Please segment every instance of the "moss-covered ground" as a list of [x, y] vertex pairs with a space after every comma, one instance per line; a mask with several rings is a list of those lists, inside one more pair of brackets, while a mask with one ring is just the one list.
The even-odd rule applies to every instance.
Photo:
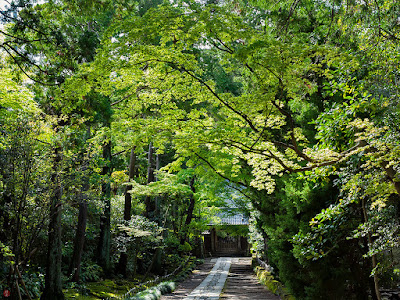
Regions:
[[72, 287], [64, 290], [64, 294], [66, 299], [76, 299], [89, 300], [109, 298], [116, 298], [120, 297], [126, 293], [138, 284], [138, 280], [130, 280], [132, 281], [124, 280], [110, 280], [108, 279], [97, 282], [93, 282], [87, 283], [81, 286]]
[[[143, 277], [141, 276], [136, 278], [128, 280], [116, 279], [112, 280], [110, 279], [102, 280], [95, 282], [91, 282], [85, 283], [81, 285], [70, 285], [68, 289], [64, 289], [64, 293], [65, 299], [95, 300], [107, 298], [115, 298], [117, 299], [124, 295], [133, 288], [138, 286], [143, 281]], [[205, 262], [202, 260], [191, 259], [178, 274], [174, 276], [173, 281], [183, 281], [192, 271], [196, 265]], [[146, 289], [152, 286], [142, 286]], [[152, 280], [152, 278], [147, 278], [147, 280]]]

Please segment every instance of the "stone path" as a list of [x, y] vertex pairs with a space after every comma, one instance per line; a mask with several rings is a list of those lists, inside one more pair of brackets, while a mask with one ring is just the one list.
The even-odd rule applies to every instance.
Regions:
[[162, 296], [161, 300], [177, 299], [184, 300], [216, 300], [220, 299], [227, 300], [279, 300], [280, 298], [271, 293], [263, 286], [259, 284], [257, 279], [252, 270], [251, 265], [251, 258], [220, 258], [216, 259], [206, 259], [204, 264], [200, 265], [197, 270], [194, 271], [190, 277], [179, 285], [176, 291], [172, 294]]
[[218, 300], [226, 281], [228, 275], [232, 260], [231, 258], [220, 257], [217, 261], [207, 277], [203, 280], [201, 284], [190, 293], [184, 300]]
[[260, 284], [257, 278], [254, 274], [253, 270], [251, 266], [251, 258], [239, 258], [237, 262], [232, 264], [225, 287], [222, 294], [220, 298], [222, 300], [279, 300], [280, 298], [267, 290], [264, 286]]
[[190, 276], [184, 281], [180, 283], [174, 293], [165, 295], [162, 296], [160, 300], [183, 300], [193, 290], [206, 278], [211, 270], [215, 266], [215, 261], [210, 258], [206, 258], [203, 264], [197, 266]]

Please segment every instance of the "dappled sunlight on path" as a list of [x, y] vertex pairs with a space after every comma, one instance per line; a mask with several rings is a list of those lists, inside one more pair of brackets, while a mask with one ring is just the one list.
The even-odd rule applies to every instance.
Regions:
[[253, 272], [251, 265], [251, 258], [228, 258], [222, 257], [217, 259], [206, 259], [204, 264], [199, 267], [189, 278], [179, 285], [178, 289], [172, 294], [163, 296], [161, 300], [175, 299], [190, 300], [216, 300], [220, 299], [229, 300], [279, 300], [279, 297], [267, 291], [265, 287], [258, 283], [257, 279]]
[[232, 260], [231, 258], [224, 258], [220, 257], [217, 261], [207, 277], [200, 285], [187, 296], [184, 300], [199, 300], [197, 299], [206, 300], [218, 300], [228, 276], [228, 275]]
[[264, 286], [260, 284], [252, 269], [251, 264], [251, 258], [239, 258], [233, 261], [224, 290], [219, 299], [228, 300], [279, 300], [280, 298], [267, 290]]

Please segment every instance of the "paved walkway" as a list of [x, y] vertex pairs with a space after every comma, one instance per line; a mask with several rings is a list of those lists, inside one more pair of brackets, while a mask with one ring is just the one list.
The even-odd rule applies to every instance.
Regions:
[[220, 299], [227, 300], [279, 300], [280, 298], [271, 293], [263, 286], [259, 284], [257, 279], [252, 270], [251, 265], [251, 258], [216, 258], [212, 259], [206, 259], [204, 264], [199, 266], [188, 279], [181, 283], [173, 294], [166, 295], [162, 296], [161, 300], [177, 299], [184, 300], [216, 300]]
[[223, 300], [279, 300], [280, 298], [267, 290], [264, 286], [260, 284], [252, 269], [251, 264], [251, 258], [240, 258], [237, 262], [232, 264], [225, 287], [221, 295], [220, 299]]
[[226, 281], [228, 275], [232, 260], [231, 258], [226, 258], [220, 257], [217, 261], [207, 277], [203, 280], [201, 284], [190, 293], [184, 300], [218, 300]]

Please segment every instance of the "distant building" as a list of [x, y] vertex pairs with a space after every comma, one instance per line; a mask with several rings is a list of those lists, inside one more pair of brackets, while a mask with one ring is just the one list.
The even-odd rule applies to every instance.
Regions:
[[248, 228], [249, 222], [248, 218], [237, 209], [235, 208], [220, 208], [218, 213], [214, 217], [212, 221], [208, 224], [209, 229], [203, 232], [204, 242], [204, 252], [206, 256], [245, 256], [249, 255], [249, 246], [247, 238]]

